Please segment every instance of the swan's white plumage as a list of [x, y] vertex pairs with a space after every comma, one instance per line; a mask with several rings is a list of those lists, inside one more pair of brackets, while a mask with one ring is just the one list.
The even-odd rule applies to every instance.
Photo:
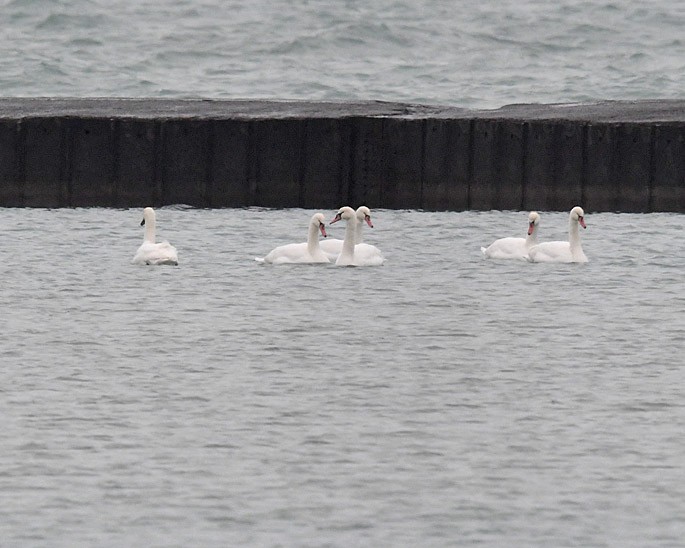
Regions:
[[156, 215], [154, 209], [150, 207], [145, 207], [143, 214], [143, 219], [140, 225], [145, 227], [144, 241], [138, 249], [132, 261], [134, 264], [157, 265], [178, 265], [178, 256], [176, 248], [166, 241], [156, 243]]
[[[356, 215], [357, 223], [355, 235], [355, 245], [361, 244], [363, 240], [363, 223], [366, 223], [371, 229], [373, 226], [370, 215], [370, 209], [366, 206], [360, 206], [356, 211]], [[344, 240], [331, 238], [321, 242], [320, 243], [322, 249], [332, 262], [336, 261], [342, 250]]]
[[356, 266], [379, 266], [383, 264], [385, 259], [379, 248], [373, 245], [365, 243], [360, 243], [355, 246], [353, 264]]
[[537, 235], [540, 216], [536, 211], [531, 211], [528, 217], [528, 230], [526, 238], [514, 237], [508, 237], [495, 240], [488, 248], [481, 247], [481, 251], [486, 257], [496, 259], [514, 259], [525, 260], [528, 256], [529, 249], [533, 246], [537, 244]]
[[531, 247], [529, 251], [529, 261], [534, 262], [584, 263], [589, 261], [583, 251], [581, 244], [579, 230], [579, 225], [585, 229], [584, 212], [581, 207], [577, 206], [571, 210], [569, 217], [569, 241], [560, 241], [544, 242]]
[[363, 243], [355, 245], [357, 228], [359, 225], [356, 213], [352, 208], [346, 206], [339, 209], [335, 217], [331, 222], [332, 224], [340, 220], [346, 220], [346, 226], [345, 235], [341, 252], [338, 256], [335, 264], [339, 266], [378, 266], [383, 264], [384, 258], [380, 250], [375, 246]]
[[329, 259], [320, 248], [320, 243], [318, 237], [319, 231], [326, 238], [325, 223], [325, 219], [324, 215], [320, 213], [316, 213], [311, 217], [308, 228], [308, 237], [307, 242], [287, 244], [278, 247], [269, 252], [264, 258], [256, 258], [255, 260], [259, 262], [274, 264], [295, 264], [318, 263], [330, 263]]

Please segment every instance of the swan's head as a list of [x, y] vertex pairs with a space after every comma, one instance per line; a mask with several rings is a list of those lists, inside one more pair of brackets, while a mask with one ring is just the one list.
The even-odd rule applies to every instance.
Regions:
[[153, 222], [155, 219], [155, 213], [152, 207], [146, 207], [144, 210], [143, 215], [143, 219], [140, 224], [140, 226], [143, 226], [147, 223]]
[[312, 216], [311, 220], [311, 224], [317, 227], [321, 233], [323, 237], [328, 237], [325, 228], [325, 216], [321, 213], [317, 213]]
[[540, 220], [540, 216], [537, 212], [533, 211], [531, 213], [530, 211], [528, 218], [529, 226], [528, 231], [528, 235], [532, 234], [536, 226], [539, 224]]
[[361, 206], [357, 209], [356, 214], [357, 218], [360, 222], [365, 221], [370, 228], [374, 228], [371, 220], [370, 209], [366, 206]]
[[571, 210], [570, 215], [570, 220], [578, 222], [585, 230], [586, 226], [584, 219], [584, 210], [580, 206], [576, 206]]
[[335, 223], [341, 220], [349, 221], [351, 219], [355, 218], [356, 212], [352, 208], [348, 206], [344, 206], [339, 209], [335, 217], [330, 221], [330, 225], [331, 224]]

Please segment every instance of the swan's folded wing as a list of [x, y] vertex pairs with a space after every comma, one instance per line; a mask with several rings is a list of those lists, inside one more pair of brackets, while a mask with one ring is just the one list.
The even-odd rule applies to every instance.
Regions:
[[380, 249], [372, 245], [364, 243], [360, 243], [355, 246], [354, 255], [354, 264], [360, 266], [379, 266], [384, 263], [385, 259]]
[[277, 247], [264, 257], [265, 263], [280, 264], [307, 263], [315, 262], [309, 253], [307, 247], [307, 242], [303, 243], [292, 243]]
[[342, 251], [343, 240], [337, 239], [327, 239], [325, 240], [320, 240], [319, 245], [324, 254], [332, 261], [335, 261]]
[[532, 262], [573, 262], [573, 260], [570, 249], [569, 243], [564, 241], [554, 241], [550, 242], [544, 242], [531, 247], [528, 254]]
[[522, 259], [527, 256], [526, 241], [524, 238], [511, 237], [507, 237], [496, 240], [487, 248], [481, 248], [481, 250], [486, 257], [494, 259]]
[[178, 265], [178, 256], [176, 248], [167, 242], [156, 243], [144, 242], [139, 248], [134, 257], [133, 264], [159, 265]]

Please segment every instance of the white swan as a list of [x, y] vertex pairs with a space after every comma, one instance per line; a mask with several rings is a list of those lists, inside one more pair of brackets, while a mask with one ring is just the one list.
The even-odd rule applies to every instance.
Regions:
[[178, 257], [176, 248], [166, 241], [155, 243], [156, 215], [152, 207], [145, 207], [143, 214], [143, 219], [139, 225], [145, 226], [144, 240], [142, 244], [138, 249], [132, 261], [134, 264], [157, 265], [178, 265]]
[[537, 244], [537, 235], [540, 216], [536, 211], [531, 211], [528, 217], [528, 230], [526, 238], [514, 237], [508, 237], [495, 240], [488, 248], [481, 247], [481, 250], [485, 257], [496, 259], [518, 259], [525, 260], [528, 256], [528, 252], [531, 247]]
[[318, 236], [319, 230], [324, 237], [327, 236], [325, 228], [325, 219], [324, 215], [320, 213], [316, 213], [311, 218], [309, 224], [307, 242], [287, 244], [278, 247], [269, 252], [264, 258], [254, 258], [258, 262], [276, 264], [309, 263], [330, 263], [329, 259], [323, 252], [320, 247]]
[[[356, 211], [356, 217], [358, 224], [356, 227], [355, 238], [355, 245], [362, 243], [363, 238], [362, 231], [364, 221], [371, 229], [373, 226], [370, 215], [371, 214], [370, 209], [366, 206], [360, 206]], [[335, 239], [331, 238], [321, 242], [321, 248], [331, 261], [335, 261], [342, 251], [343, 243], [343, 239]]]
[[339, 266], [378, 266], [384, 263], [384, 257], [377, 247], [363, 243], [355, 245], [357, 228], [359, 224], [354, 210], [348, 206], [344, 206], [338, 210], [336, 215], [330, 224], [340, 221], [341, 219], [346, 221], [346, 226], [345, 235], [341, 252], [338, 256], [335, 264]]
[[571, 210], [569, 217], [569, 241], [560, 241], [544, 242], [531, 247], [529, 251], [529, 260], [532, 262], [551, 262], [574, 263], [584, 263], [589, 261], [583, 251], [581, 244], [579, 230], [579, 225], [585, 229], [584, 212], [581, 207], [577, 206]]

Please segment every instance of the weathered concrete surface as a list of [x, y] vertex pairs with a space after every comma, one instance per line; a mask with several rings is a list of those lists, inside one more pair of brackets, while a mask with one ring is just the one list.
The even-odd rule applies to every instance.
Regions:
[[421, 208], [431, 210], [502, 209], [566, 210], [579, 203], [589, 211], [685, 211], [685, 101], [608, 102], [567, 105], [513, 105], [490, 111], [379, 102], [335, 103], [316, 102], [117, 99], [0, 98], [0, 206], [72, 207], [77, 206], [135, 207], [181, 203], [202, 207], [238, 207], [243, 206], [333, 208], [364, 203], [374, 208]]

